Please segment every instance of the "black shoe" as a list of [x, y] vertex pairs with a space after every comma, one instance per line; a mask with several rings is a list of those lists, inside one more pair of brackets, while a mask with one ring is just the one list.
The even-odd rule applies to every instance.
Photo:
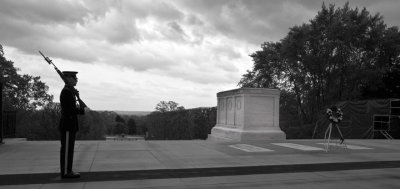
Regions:
[[71, 172], [69, 173], [68, 173], [64, 175], [61, 176], [62, 179], [69, 178], [80, 178], [80, 174], [79, 173]]

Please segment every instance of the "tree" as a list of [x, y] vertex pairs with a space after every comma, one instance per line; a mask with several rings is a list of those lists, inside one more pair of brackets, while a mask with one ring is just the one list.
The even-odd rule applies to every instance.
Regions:
[[124, 134], [128, 133], [128, 126], [127, 128], [126, 124], [119, 122], [117, 122], [114, 128], [114, 129], [113, 133], [116, 134]]
[[164, 101], [160, 101], [156, 106], [156, 108], [155, 109], [160, 112], [167, 112], [171, 111], [184, 110], [184, 107], [182, 106], [178, 106], [179, 104], [173, 101], [167, 101], [169, 102]]
[[126, 124], [125, 125], [125, 120], [119, 115], [118, 114], [115, 118], [116, 123], [113, 129], [113, 134], [124, 134], [128, 133], [128, 128]]
[[53, 102], [53, 96], [47, 93], [48, 89], [47, 85], [41, 81], [39, 76], [34, 77], [26, 74], [22, 75], [18, 74], [19, 69], [14, 67], [14, 63], [4, 57], [4, 53], [1, 47], [0, 58], [0, 72], [2, 79], [5, 84], [4, 91], [4, 105], [7, 109], [28, 110], [34, 110], [39, 108], [43, 108], [47, 104]]
[[125, 120], [119, 115], [118, 114], [115, 118], [115, 121], [121, 123], [125, 123]]
[[[324, 3], [321, 9], [310, 23], [292, 27], [287, 35], [278, 42], [267, 42], [262, 44], [261, 49], [252, 54], [254, 65], [253, 69], [244, 74], [238, 85], [242, 87], [260, 87], [277, 88], [282, 91], [285, 97], [281, 101], [281, 112], [297, 112], [298, 118], [304, 123], [312, 123], [323, 108], [342, 100], [355, 100], [369, 98], [389, 98], [400, 93], [400, 80], [394, 80], [400, 77], [400, 49], [398, 45], [400, 41], [400, 34], [397, 27], [386, 28], [383, 19], [379, 14], [371, 15], [364, 7], [361, 11], [357, 8], [351, 9], [347, 2], [343, 7], [336, 8], [333, 4], [326, 7]], [[295, 106], [289, 105], [295, 102]]]
[[127, 123], [128, 131], [129, 134], [136, 134], [137, 132], [137, 128], [135, 127], [137, 127], [135, 119], [131, 118], [130, 118]]

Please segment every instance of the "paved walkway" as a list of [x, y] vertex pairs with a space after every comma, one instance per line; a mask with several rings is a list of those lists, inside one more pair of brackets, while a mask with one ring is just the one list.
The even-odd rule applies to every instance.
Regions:
[[60, 145], [58, 141], [34, 141], [6, 140], [4, 144], [0, 145], [0, 188], [31, 188], [35, 189], [54, 188], [183, 188], [400, 188], [400, 140], [347, 140], [347, 149], [333, 148], [326, 153], [322, 140], [291, 140], [237, 143], [238, 142], [217, 142], [196, 140], [190, 141], [77, 141], [75, 152], [74, 170], [81, 173], [82, 178], [73, 180], [60, 180], [59, 175], [59, 149]]

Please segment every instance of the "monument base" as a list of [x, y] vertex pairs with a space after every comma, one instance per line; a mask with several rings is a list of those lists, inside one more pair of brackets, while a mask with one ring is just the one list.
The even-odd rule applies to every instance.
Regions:
[[269, 128], [265, 130], [241, 130], [236, 128], [222, 127], [221, 127], [217, 125], [216, 126], [212, 128], [211, 134], [209, 135], [207, 140], [221, 141], [252, 141], [273, 140], [282, 140], [286, 139], [286, 136], [284, 132], [279, 129], [273, 129], [273, 130]]

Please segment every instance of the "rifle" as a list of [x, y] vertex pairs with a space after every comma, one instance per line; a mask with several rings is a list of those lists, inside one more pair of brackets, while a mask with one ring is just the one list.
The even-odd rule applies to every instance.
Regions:
[[[45, 56], [40, 50], [39, 52], [43, 57], [49, 65], [53, 65], [54, 68], [57, 72], [61, 78], [64, 82], [65, 83], [67, 84], [67, 82], [66, 78], [62, 72], [57, 68], [50, 58]], [[79, 91], [77, 90], [73, 87], [72, 86], [72, 91], [77, 98], [81, 107], [82, 108], [88, 107], [87, 106], [81, 99], [79, 95]]]

